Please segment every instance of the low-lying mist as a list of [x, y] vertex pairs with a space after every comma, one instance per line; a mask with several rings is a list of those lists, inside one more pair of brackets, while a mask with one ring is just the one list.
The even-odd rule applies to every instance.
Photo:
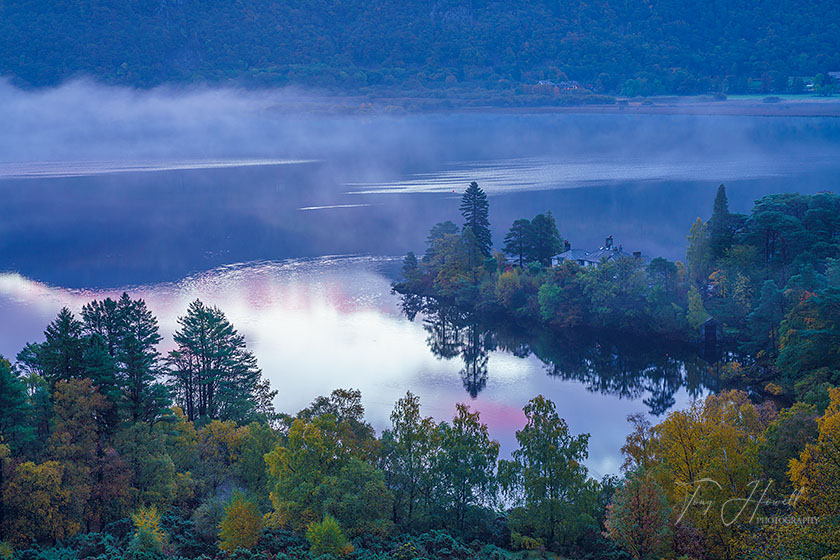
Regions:
[[422, 250], [427, 230], [438, 220], [460, 221], [457, 197], [473, 179], [491, 195], [490, 218], [497, 249], [513, 220], [552, 210], [563, 235], [579, 248], [597, 248], [610, 233], [626, 248], [675, 259], [684, 259], [685, 235], [696, 217], [708, 217], [717, 184], [726, 182], [733, 211], [747, 212], [756, 198], [771, 192], [833, 190], [840, 171], [840, 122], [825, 118], [772, 118], [693, 115], [590, 114], [501, 109], [409, 113], [362, 98], [333, 98], [302, 89], [262, 90], [198, 87], [142, 90], [104, 86], [82, 80], [49, 89], [21, 90], [0, 81], [0, 246], [0, 269], [69, 288], [108, 287], [168, 281], [230, 263], [342, 254], [399, 255]]
[[[103, 86], [80, 79], [50, 89], [20, 90], [5, 81], [0, 82], [0, 162], [31, 168], [34, 162], [112, 162], [118, 170], [156, 163], [193, 163], [216, 159], [228, 164], [235, 160], [341, 159], [358, 168], [405, 166], [420, 172], [436, 171], [423, 166], [433, 164], [550, 156], [574, 163], [589, 159], [621, 161], [630, 171], [646, 164], [682, 164], [719, 159], [774, 163], [780, 154], [825, 156], [825, 137], [831, 135], [836, 156], [840, 126], [829, 119], [774, 119], [703, 116], [545, 114], [499, 110], [440, 113], [395, 113], [395, 108], [373, 104], [362, 98], [332, 98], [299, 89], [262, 90], [198, 87], [163, 87], [147, 90]], [[0, 172], [6, 177], [21, 169], [6, 165]]]

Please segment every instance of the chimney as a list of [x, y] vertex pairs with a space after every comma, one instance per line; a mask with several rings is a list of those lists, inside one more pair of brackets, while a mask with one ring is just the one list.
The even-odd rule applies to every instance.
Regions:
[[607, 249], [611, 249], [613, 245], [613, 239], [612, 234], [605, 239], [605, 248]]
[[569, 241], [565, 239], [564, 244], [564, 251], [566, 251], [566, 252], [571, 250], [571, 245]]

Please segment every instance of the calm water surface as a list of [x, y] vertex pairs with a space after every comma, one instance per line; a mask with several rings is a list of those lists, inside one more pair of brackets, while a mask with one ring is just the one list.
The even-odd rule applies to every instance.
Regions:
[[278, 392], [277, 409], [293, 412], [336, 387], [361, 388], [369, 420], [381, 430], [396, 400], [408, 389], [420, 395], [426, 415], [450, 419], [458, 401], [478, 409], [507, 454], [515, 447], [514, 432], [525, 423], [520, 407], [539, 392], [552, 398], [574, 432], [591, 432], [589, 465], [596, 476], [617, 471], [630, 412], [661, 413], [707, 391], [713, 384], [698, 356], [654, 342], [650, 347], [577, 337], [551, 339], [487, 332], [476, 326], [459, 326], [452, 352], [439, 352], [441, 327], [434, 319], [406, 321], [389, 289], [406, 250], [421, 250], [426, 231], [436, 220], [457, 219], [458, 195], [470, 180], [478, 180], [489, 194], [496, 243], [514, 219], [551, 209], [574, 247], [597, 247], [609, 233], [627, 249], [682, 260], [687, 230], [697, 216], [708, 217], [717, 184], [726, 182], [734, 211], [747, 211], [755, 198], [773, 192], [834, 190], [840, 171], [840, 127], [834, 120], [691, 117], [488, 114], [387, 117], [292, 116], [242, 110], [235, 125], [215, 122], [211, 143], [199, 125], [157, 126], [152, 149], [136, 124], [111, 125], [107, 135], [88, 130], [75, 151], [67, 149], [77, 133], [63, 129], [55, 145], [24, 135], [20, 146], [0, 137], [6, 157], [0, 156], [0, 289], [0, 354], [13, 357], [26, 341], [43, 340], [42, 330], [64, 304], [75, 311], [90, 299], [127, 291], [146, 300], [160, 322], [166, 352], [178, 317], [195, 297], [222, 308], [247, 340]]

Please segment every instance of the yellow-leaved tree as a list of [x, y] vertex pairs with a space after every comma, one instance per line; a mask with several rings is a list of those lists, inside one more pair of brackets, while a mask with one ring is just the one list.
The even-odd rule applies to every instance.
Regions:
[[262, 519], [256, 503], [239, 492], [235, 492], [229, 503], [224, 508], [225, 514], [221, 522], [219, 536], [220, 540], [219, 549], [228, 552], [232, 552], [238, 549], [250, 549], [257, 543], [262, 529]]
[[55, 460], [39, 464], [25, 462], [18, 465], [11, 474], [3, 490], [4, 517], [2, 531], [9, 539], [13, 545], [27, 545], [35, 541], [41, 543], [51, 543], [69, 536], [75, 527], [65, 515], [68, 498], [68, 491], [62, 484], [64, 469], [63, 465]]
[[[726, 559], [739, 558], [736, 540], [739, 525], [752, 515], [752, 508], [742, 508], [763, 477], [757, 455], [767, 427], [775, 416], [775, 409], [769, 405], [754, 405], [746, 393], [739, 391], [725, 391], [693, 403], [687, 410], [671, 412], [665, 420], [653, 428], [652, 441], [646, 441], [646, 431], [639, 426], [625, 447], [629, 466], [647, 464], [658, 485], [663, 489], [674, 512], [675, 547], [680, 548], [680, 535], [695, 533], [698, 529], [702, 535], [702, 547], [710, 557]], [[643, 449], [636, 440], [642, 438]]]
[[799, 458], [791, 461], [789, 475], [792, 482], [801, 492], [793, 510], [792, 523], [780, 525], [777, 530], [788, 558], [798, 555], [829, 560], [840, 559], [840, 513], [837, 508], [840, 503], [840, 388], [829, 389], [830, 403], [823, 416], [817, 419], [819, 430], [817, 442], [806, 446]]
[[167, 536], [160, 526], [160, 514], [155, 506], [140, 508], [136, 513], [131, 516], [135, 526], [135, 531], [129, 548], [132, 556], [146, 559], [153, 558], [163, 557], [164, 548], [167, 543]]

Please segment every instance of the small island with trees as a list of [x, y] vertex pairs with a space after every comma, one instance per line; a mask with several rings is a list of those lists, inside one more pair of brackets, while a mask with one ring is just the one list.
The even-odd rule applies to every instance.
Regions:
[[689, 342], [713, 340], [723, 355], [722, 381], [748, 386], [772, 396], [790, 399], [803, 398], [826, 405], [826, 387], [840, 383], [840, 312], [840, 197], [828, 191], [813, 195], [781, 194], [758, 199], [750, 215], [731, 214], [724, 185], [719, 186], [709, 220], [697, 219], [688, 232], [687, 263], [673, 262], [661, 257], [649, 259], [611, 246], [599, 263], [580, 264], [573, 258], [559, 258], [568, 247], [551, 212], [513, 221], [501, 251], [492, 252], [488, 197], [475, 182], [465, 190], [460, 207], [464, 220], [462, 228], [449, 221], [432, 226], [421, 258], [410, 252], [403, 261], [402, 280], [393, 285], [409, 317], [447, 304], [500, 323], [559, 330], [584, 329]]

